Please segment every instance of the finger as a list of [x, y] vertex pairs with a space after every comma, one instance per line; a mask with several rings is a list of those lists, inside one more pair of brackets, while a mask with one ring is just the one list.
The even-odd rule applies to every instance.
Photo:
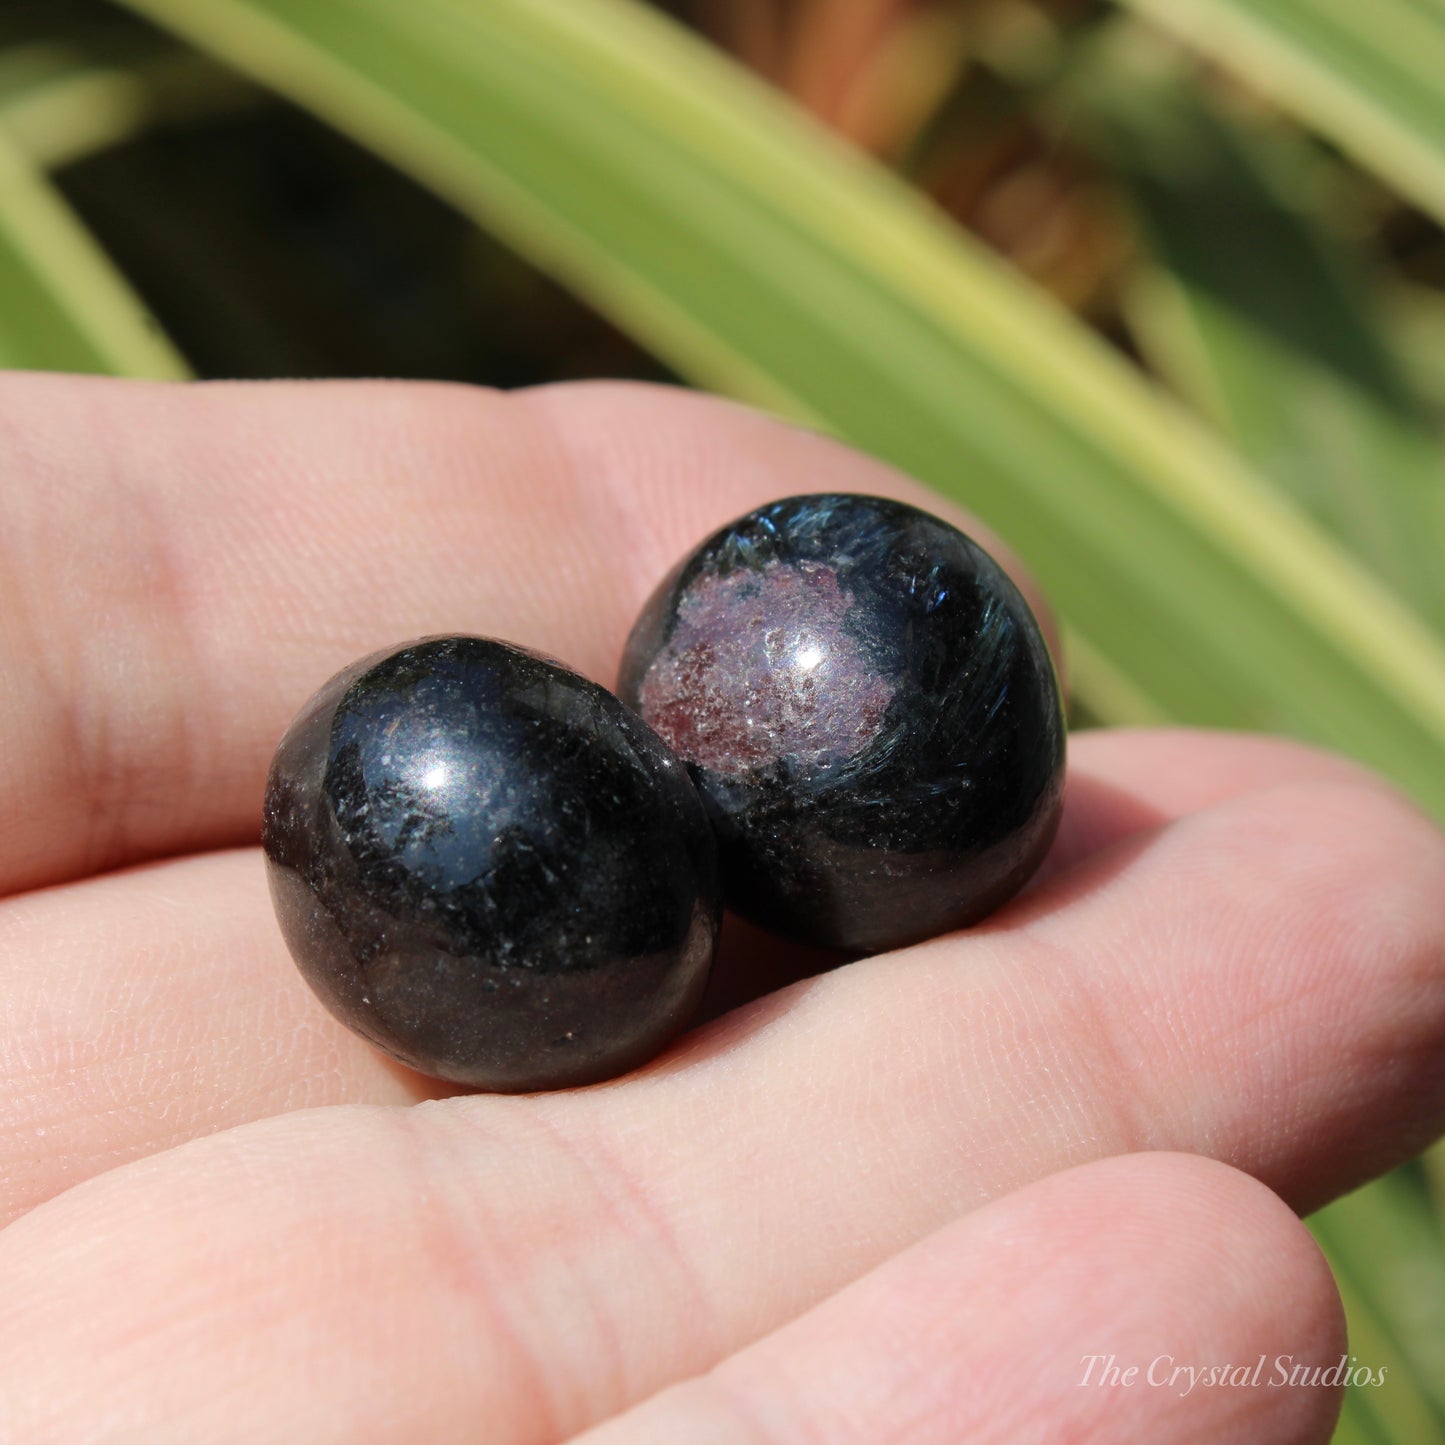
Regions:
[[[557, 1438], [712, 1365], [960, 1214], [1045, 1175], [1094, 1158], [1151, 1148], [1206, 1153], [1252, 1173], [1306, 1208], [1417, 1151], [1445, 1115], [1445, 844], [1430, 824], [1387, 790], [1335, 783], [1273, 788], [1207, 810], [1088, 860], [978, 930], [843, 968], [720, 1020], [629, 1080], [557, 1096], [459, 1098], [401, 1109], [308, 1111], [235, 1129], [108, 1173], [29, 1213], [0, 1234], [0, 1395], [51, 1421], [110, 1399], [163, 1440], [222, 1408], [243, 1437], [275, 1400], [304, 1395], [302, 1437], [368, 1439], [365, 1421], [389, 1421], [398, 1438], [448, 1439], [482, 1410], [497, 1445]], [[231, 1384], [238, 1350], [246, 1361], [244, 1391]]]
[[1084, 858], [1164, 823], [1256, 789], [1285, 784], [1317, 782], [1370, 783], [1373, 775], [1352, 760], [1284, 738], [1198, 727], [1094, 729], [1072, 733], [1063, 815], [1051, 850], [1036, 878], [1035, 886]]
[[450, 1090], [388, 1061], [317, 1006], [274, 934], [259, 855], [249, 849], [113, 874], [78, 887], [34, 893], [0, 906], [0, 1224], [93, 1173], [234, 1123], [294, 1109], [339, 1102], [409, 1103]]
[[[1283, 784], [1333, 781], [1372, 785], [1372, 775], [1354, 761], [1289, 740], [1265, 735], [1181, 727], [1097, 729], [1070, 734], [1068, 773], [1060, 825], [1048, 855], [1027, 888], [1034, 889], [1094, 853], [1177, 818], [1255, 789]], [[714, 972], [699, 1015], [706, 1020], [844, 961], [844, 955], [786, 944], [730, 915], [724, 922], [722, 962]]]
[[[0, 1224], [92, 1174], [209, 1132], [284, 1111], [329, 1103], [396, 1103], [449, 1091], [391, 1064], [330, 1017], [303, 984], [274, 925], [259, 858], [250, 851], [155, 865], [0, 902]], [[1271, 782], [1364, 778], [1361, 770], [1339, 758], [1277, 739], [1186, 730], [1081, 733], [1074, 741], [1061, 837], [1048, 867], [1060, 872], [1063, 852], [1076, 859], [1190, 810]], [[703, 1013], [708, 1018], [837, 962], [832, 956], [785, 946], [730, 919]]]
[[[906, 498], [955, 517], [1016, 568], [985, 530], [882, 464], [756, 413], [672, 388], [596, 384], [509, 395], [445, 386], [349, 385], [172, 387], [14, 375], [0, 384], [0, 477], [5, 477], [0, 565], [0, 731], [7, 743], [0, 769], [0, 892], [34, 886], [157, 855], [255, 840], [268, 758], [291, 716], [329, 675], [364, 653], [423, 634], [462, 630], [498, 635], [548, 651], [608, 685], [637, 608], [674, 561], [715, 527], [765, 500], [806, 489], [864, 490]], [[1038, 590], [1019, 574], [1037, 609]]]
[[680, 1384], [576, 1440], [575, 1445], [763, 1445], [804, 1439], [816, 1445], [944, 1445], [1089, 1439], [1169, 1445], [1193, 1442], [1299, 1445], [1330, 1440], [1340, 1403], [1340, 1360], [1349, 1360], [1342, 1311], [1329, 1269], [1306, 1228], [1275, 1196], [1247, 1176], [1187, 1154], [1141, 1154], [1084, 1165], [1026, 1187], [938, 1232], [708, 1373]]

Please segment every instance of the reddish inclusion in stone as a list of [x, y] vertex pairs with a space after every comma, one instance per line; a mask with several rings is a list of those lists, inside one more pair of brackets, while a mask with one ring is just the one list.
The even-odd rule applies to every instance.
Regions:
[[808, 769], [823, 770], [860, 752], [879, 731], [895, 687], [868, 667], [864, 646], [841, 625], [854, 603], [833, 568], [818, 563], [770, 561], [757, 572], [742, 569], [699, 577], [686, 589], [670, 641], [649, 667], [638, 692], [642, 714], [681, 757], [713, 772], [735, 776], [788, 759]]

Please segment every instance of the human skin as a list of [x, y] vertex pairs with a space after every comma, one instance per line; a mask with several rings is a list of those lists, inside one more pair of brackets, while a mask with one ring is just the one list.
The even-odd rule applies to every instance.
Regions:
[[267, 761], [290, 716], [319, 683], [355, 657], [416, 635], [470, 631], [523, 642], [607, 683], [636, 610], [672, 561], [711, 529], [767, 499], [820, 487], [887, 494], [933, 507], [996, 548], [968, 519], [870, 459], [743, 409], [673, 390], [593, 383], [503, 396], [456, 387], [392, 385], [159, 386], [11, 375], [0, 386], [0, 1166], [0, 1442], [397, 1442], [940, 1445], [957, 1441], [1325, 1441], [1340, 1400], [1332, 1388], [1082, 1386], [1086, 1356], [1208, 1365], [1282, 1355], [1329, 1366], [1347, 1349], [1334, 1283], [1298, 1216], [1411, 1156], [1441, 1131], [1445, 1100], [1445, 839], [1409, 801], [1353, 763], [1280, 739], [1179, 729], [1086, 732], [1072, 737], [1063, 827], [1039, 879], [979, 927], [807, 978], [820, 961], [730, 926], [705, 1022], [640, 1072], [586, 1089], [537, 1096], [457, 1096], [388, 1062], [335, 1023], [299, 980], [271, 916], [256, 837]]

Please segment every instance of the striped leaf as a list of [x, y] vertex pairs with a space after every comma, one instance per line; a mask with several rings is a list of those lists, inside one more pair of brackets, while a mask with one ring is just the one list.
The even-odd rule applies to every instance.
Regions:
[[654, 13], [622, 0], [488, 0], [127, 0], [130, 5], [357, 135], [540, 261], [693, 379], [825, 425], [970, 504], [1022, 550], [1092, 654], [1151, 708], [1204, 723], [1286, 729], [1350, 750], [1393, 772], [1445, 817], [1445, 654], [1420, 622], [1245, 467], [1088, 334], [939, 219], [904, 186], [826, 138], [770, 92]]
[[0, 367], [105, 373], [158, 378], [185, 376], [187, 368], [134, 293], [46, 177], [4, 130], [0, 127]]
[[1267, 97], [1291, 109], [1438, 219], [1445, 219], [1445, 5], [1440, 0], [1123, 0], [1127, 4], [1253, 82]]

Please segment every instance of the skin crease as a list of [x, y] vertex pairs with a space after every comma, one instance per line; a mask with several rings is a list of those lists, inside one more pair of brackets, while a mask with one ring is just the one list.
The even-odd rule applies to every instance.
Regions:
[[24, 376], [0, 379], [0, 807], [0, 1210], [0, 1441], [543, 1441], [599, 1430], [607, 1441], [1327, 1440], [1339, 1399], [1331, 1389], [1089, 1390], [1075, 1383], [1082, 1355], [1336, 1358], [1345, 1347], [1337, 1299], [1319, 1254], [1294, 1216], [1409, 1156], [1440, 1131], [1445, 1110], [1445, 841], [1409, 802], [1352, 764], [1282, 740], [1177, 730], [1092, 733], [1073, 738], [1063, 827], [1044, 871], [1019, 900], [975, 930], [832, 971], [724, 1011], [817, 963], [732, 927], [706, 1023], [637, 1075], [570, 1094], [446, 1099], [339, 1029], [304, 989], [274, 929], [254, 839], [269, 750], [310, 690], [356, 655], [432, 631], [508, 636], [606, 681], [636, 609], [660, 574], [705, 532], [762, 501], [815, 486], [895, 495], [971, 524], [875, 462], [742, 409], [670, 390], [588, 384], [504, 397], [460, 388], [370, 385], [160, 387]]

